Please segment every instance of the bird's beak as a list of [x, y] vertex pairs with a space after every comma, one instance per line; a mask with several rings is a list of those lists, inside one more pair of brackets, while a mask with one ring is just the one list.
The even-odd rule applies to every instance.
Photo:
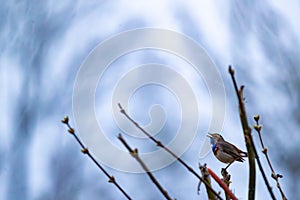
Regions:
[[210, 132], [209, 134], [208, 132], [207, 137], [212, 138], [212, 136]]

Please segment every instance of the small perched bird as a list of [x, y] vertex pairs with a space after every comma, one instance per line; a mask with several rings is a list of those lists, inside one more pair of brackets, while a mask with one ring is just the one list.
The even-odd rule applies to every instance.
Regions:
[[227, 168], [226, 166], [225, 170], [235, 161], [243, 162], [244, 160], [243, 156], [244, 157], [247, 157], [247, 153], [242, 151], [232, 144], [224, 140], [222, 136], [220, 134], [216, 133], [210, 134], [210, 133], [206, 136], [210, 137], [210, 141], [212, 145], [212, 150], [216, 158], [220, 161], [224, 163], [228, 163]]

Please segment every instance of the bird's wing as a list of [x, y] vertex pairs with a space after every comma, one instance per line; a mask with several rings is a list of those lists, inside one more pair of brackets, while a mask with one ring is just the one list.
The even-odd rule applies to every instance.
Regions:
[[222, 149], [224, 153], [226, 153], [233, 156], [235, 158], [237, 159], [235, 160], [242, 161], [244, 160], [240, 154], [239, 155], [240, 150], [238, 148], [231, 144], [225, 141], [226, 142], [220, 142], [218, 143], [219, 149]]

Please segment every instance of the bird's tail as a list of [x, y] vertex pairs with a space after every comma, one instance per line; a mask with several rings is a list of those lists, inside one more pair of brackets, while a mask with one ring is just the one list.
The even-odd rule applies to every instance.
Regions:
[[246, 152], [241, 151], [240, 154], [241, 157], [248, 157], [248, 153]]

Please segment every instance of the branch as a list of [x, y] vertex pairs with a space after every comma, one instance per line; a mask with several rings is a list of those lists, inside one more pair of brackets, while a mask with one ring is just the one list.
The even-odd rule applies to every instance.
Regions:
[[[205, 185], [207, 193], [208, 199], [211, 200], [215, 200], [216, 198], [216, 197], [212, 191], [207, 188], [207, 187], [208, 184], [211, 188], [211, 181], [210, 176], [207, 170], [207, 166], [206, 163], [203, 165], [202, 166], [199, 162], [199, 168], [201, 172], [202, 176], [202, 177], [207, 184], [207, 185]], [[201, 183], [201, 181], [199, 181], [198, 188], [198, 194], [199, 194]]]
[[140, 130], [151, 140], [159, 147], [163, 148], [164, 150], [170, 154], [175, 158], [190, 172], [206, 185], [206, 187], [210, 190], [220, 199], [222, 199], [217, 192], [212, 189], [203, 179], [203, 178], [198, 175], [193, 169], [180, 158], [174, 153], [172, 151], [162, 144], [162, 142], [157, 140], [153, 137], [146, 131], [135, 121], [129, 116], [121, 105], [120, 102], [118, 105], [120, 109], [120, 112], [130, 121]]
[[[231, 176], [227, 171], [227, 170], [222, 168], [221, 173], [223, 177], [222, 181], [225, 183], [228, 188], [229, 188], [230, 182], [231, 184], [230, 178], [231, 180]], [[231, 196], [226, 193], [226, 200], [230, 200]]]
[[68, 130], [69, 133], [74, 136], [77, 142], [78, 142], [82, 149], [81, 152], [87, 155], [97, 166], [109, 179], [108, 181], [109, 183], [113, 183], [122, 193], [128, 200], [131, 200], [131, 198], [117, 182], [114, 176], [109, 175], [109, 174], [96, 160], [90, 153], [89, 151], [83, 144], [75, 133], [75, 130], [71, 127], [69, 123], [69, 119], [67, 115], [61, 122], [66, 125], [69, 129]]
[[233, 67], [229, 66], [229, 72], [231, 76], [234, 86], [238, 99], [239, 104], [240, 118], [242, 124], [245, 140], [246, 145], [248, 153], [249, 167], [249, 188], [248, 199], [250, 200], [254, 200], [255, 198], [255, 181], [256, 177], [255, 162], [255, 158], [256, 158], [259, 168], [263, 177], [264, 181], [273, 200], [275, 200], [276, 199], [273, 192], [271, 187], [268, 181], [258, 156], [253, 140], [251, 133], [251, 129], [248, 124], [245, 106], [244, 101], [243, 90], [244, 92], [244, 86], [241, 86], [240, 90], [239, 90], [235, 79]]
[[237, 198], [235, 196], [223, 181], [209, 168], [207, 168], [208, 173], [211, 175], [220, 186], [221, 187], [222, 187], [226, 195], [227, 197], [227, 195], [233, 200], [237, 200]]
[[123, 144], [130, 153], [132, 157], [134, 157], [137, 161], [142, 167], [149, 177], [159, 190], [164, 196], [166, 199], [171, 200], [172, 198], [168, 195], [167, 191], [163, 189], [163, 188], [151, 172], [146, 165], [139, 156], [138, 153], [138, 149], [134, 149], [134, 151], [128, 144], [122, 136], [120, 133], [118, 136], [118, 138]]
[[259, 136], [260, 142], [263, 150], [262, 151], [266, 158], [269, 166], [271, 170], [272, 174], [271, 176], [276, 182], [277, 187], [279, 190], [282, 197], [282, 200], [287, 200], [287, 199], [283, 191], [279, 182], [279, 178], [280, 178], [284, 177], [280, 174], [276, 174], [269, 158], [268, 154], [268, 150], [264, 145], [262, 138], [261, 131], [262, 125], [260, 124], [259, 123], [260, 116], [259, 115], [255, 115], [257, 116], [254, 116], [254, 120], [256, 121], [256, 125], [254, 125], [254, 128], [257, 132]]
[[235, 78], [234, 73], [234, 71], [230, 65], [229, 67], [229, 72], [231, 76], [238, 99], [239, 105], [240, 119], [242, 124], [245, 140], [246, 145], [248, 154], [249, 166], [249, 188], [248, 199], [250, 200], [254, 200], [255, 198], [255, 182], [256, 176], [254, 150], [251, 141], [252, 136], [251, 135], [251, 130], [248, 124], [243, 97], [243, 87], [244, 89], [243, 85], [239, 91]]

